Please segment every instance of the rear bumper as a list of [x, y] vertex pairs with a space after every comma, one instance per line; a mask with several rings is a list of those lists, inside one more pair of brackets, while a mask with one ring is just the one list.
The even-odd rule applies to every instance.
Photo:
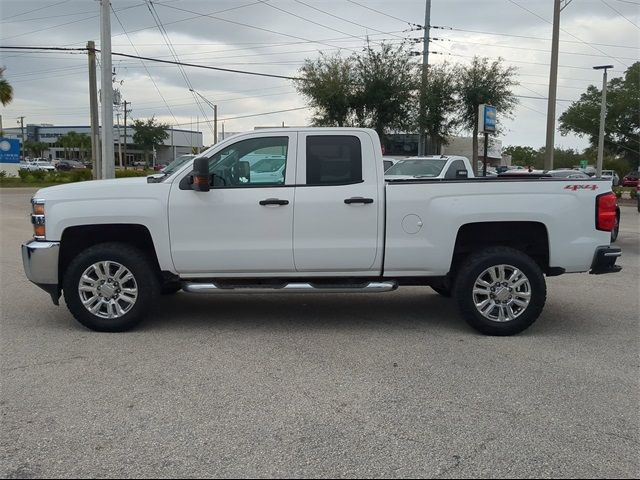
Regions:
[[618, 247], [603, 246], [597, 248], [591, 267], [590, 274], [602, 274], [619, 272], [622, 268], [621, 266], [615, 265], [616, 261], [622, 254], [622, 250]]
[[57, 306], [60, 295], [58, 272], [58, 264], [59, 258], [60, 242], [37, 241], [33, 240], [22, 244], [22, 256], [25, 273], [28, 279], [47, 292], [51, 295], [53, 301]]

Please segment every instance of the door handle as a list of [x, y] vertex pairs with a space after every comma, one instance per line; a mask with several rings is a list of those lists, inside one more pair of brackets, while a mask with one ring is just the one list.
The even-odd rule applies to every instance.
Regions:
[[259, 204], [263, 206], [272, 205], [277, 205], [281, 206], [290, 204], [288, 200], [283, 200], [275, 198], [270, 198], [263, 200], [259, 201]]
[[345, 204], [370, 204], [374, 202], [375, 201], [371, 198], [357, 197], [354, 197], [346, 199], [344, 201]]

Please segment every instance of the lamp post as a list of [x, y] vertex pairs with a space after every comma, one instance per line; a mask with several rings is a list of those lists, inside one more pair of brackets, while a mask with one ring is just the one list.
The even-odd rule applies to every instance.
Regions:
[[214, 144], [218, 144], [217, 133], [217, 105], [214, 104], [201, 94], [193, 89], [188, 89], [193, 93], [194, 93], [204, 100], [207, 104], [213, 108], [214, 116]]
[[603, 70], [603, 82], [602, 95], [600, 119], [599, 135], [596, 172], [596, 176], [600, 177], [602, 173], [603, 163], [604, 136], [606, 113], [606, 101], [607, 79], [607, 69], [613, 68], [613, 65], [602, 65], [600, 66], [594, 66], [593, 69], [598, 70]]

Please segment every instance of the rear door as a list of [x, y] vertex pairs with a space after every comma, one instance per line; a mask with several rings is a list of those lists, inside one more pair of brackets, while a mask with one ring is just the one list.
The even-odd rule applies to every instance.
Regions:
[[294, 217], [294, 261], [297, 272], [355, 273], [379, 273], [381, 269], [382, 247], [382, 218], [384, 206], [382, 202], [382, 179], [378, 179], [378, 171], [382, 172], [382, 165], [378, 169], [375, 163], [379, 158], [374, 152], [374, 144], [367, 132], [355, 131], [338, 135], [331, 131], [300, 132], [298, 136], [298, 162], [296, 182]]

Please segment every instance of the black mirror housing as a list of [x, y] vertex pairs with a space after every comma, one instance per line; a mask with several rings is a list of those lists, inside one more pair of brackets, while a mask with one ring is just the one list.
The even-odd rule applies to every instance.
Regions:
[[202, 157], [194, 159], [193, 170], [193, 181], [192, 186], [193, 190], [197, 191], [206, 192], [210, 190], [210, 182], [211, 176], [209, 172], [209, 159]]

